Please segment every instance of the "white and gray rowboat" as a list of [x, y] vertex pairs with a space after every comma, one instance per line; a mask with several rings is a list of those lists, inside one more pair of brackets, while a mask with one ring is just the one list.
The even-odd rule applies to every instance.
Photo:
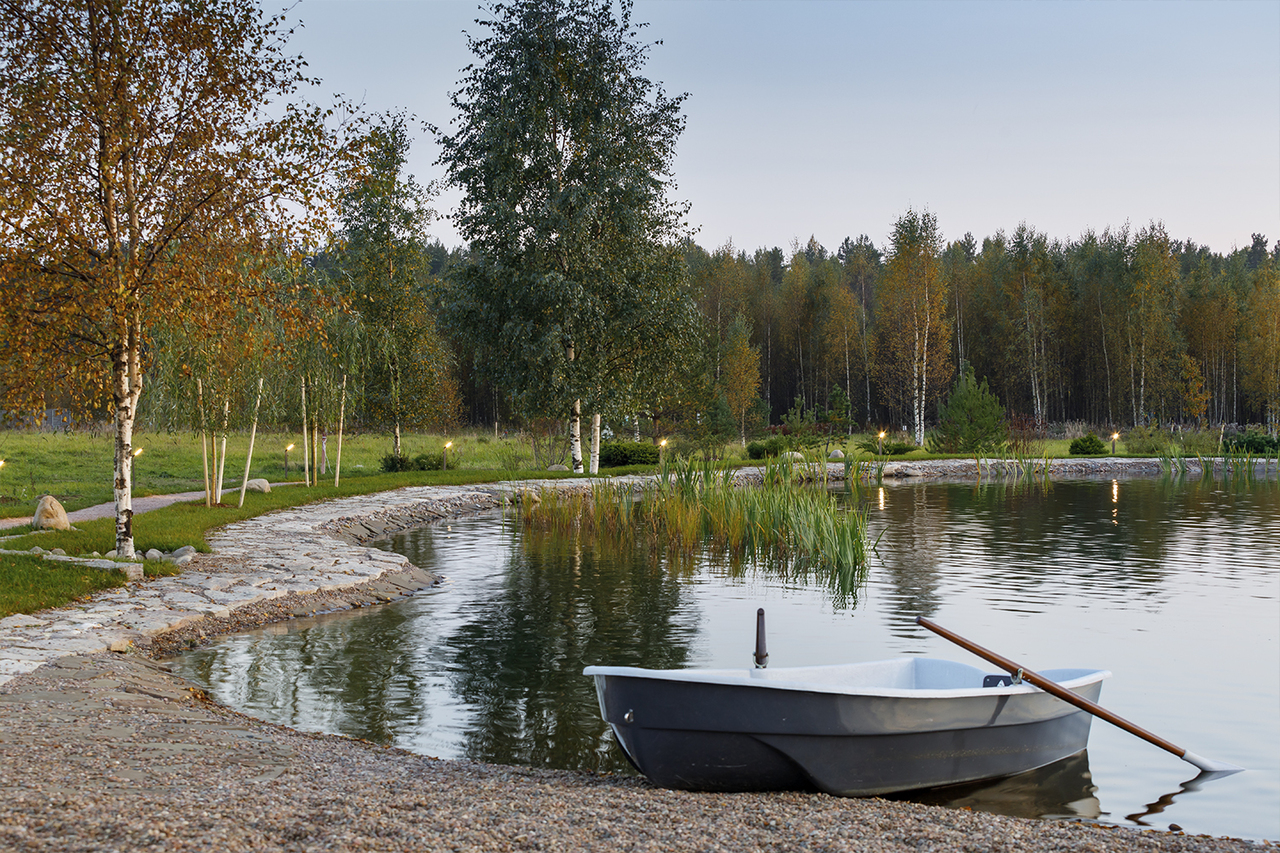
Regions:
[[[653, 670], [628, 667], [590, 666], [583, 673], [594, 677], [601, 711], [629, 759], [654, 783], [669, 788], [722, 791], [813, 789], [841, 796], [864, 796], [1002, 777], [1040, 767], [1083, 751], [1087, 744], [1092, 716], [1035, 687], [961, 663], [925, 658], [902, 659], [830, 666], [760, 669]], [[1095, 703], [1108, 670], [1058, 669], [1039, 674]]]

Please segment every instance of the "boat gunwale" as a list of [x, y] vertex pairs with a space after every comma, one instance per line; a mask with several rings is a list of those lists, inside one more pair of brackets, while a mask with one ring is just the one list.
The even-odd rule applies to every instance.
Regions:
[[[583, 675], [598, 678], [603, 676], [740, 687], [764, 688], [784, 691], [884, 698], [952, 699], [1042, 694], [1047, 693], [1027, 682], [1002, 686], [943, 688], [910, 688], [869, 685], [845, 685], [829, 682], [794, 680], [782, 680], [771, 674], [786, 670], [773, 669], [769, 677], [753, 676], [760, 670], [744, 669], [706, 669], [662, 670], [623, 666], [595, 666], [584, 667]], [[1109, 669], [1063, 668], [1039, 670], [1039, 674], [1067, 689], [1072, 690], [1112, 677], [1113, 673]], [[836, 664], [827, 666], [797, 667], [790, 669], [811, 670], [851, 668], [862, 664]], [[1051, 675], [1058, 672], [1078, 673], [1060, 682]], [[868, 661], [866, 665], [885, 663], [890, 661]], [[912, 660], [938, 660], [927, 658], [915, 658]], [[967, 664], [956, 664], [976, 670]]]

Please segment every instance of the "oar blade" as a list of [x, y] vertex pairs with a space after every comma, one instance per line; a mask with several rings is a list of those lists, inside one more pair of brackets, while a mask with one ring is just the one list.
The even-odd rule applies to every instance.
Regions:
[[1244, 771], [1246, 768], [1226, 762], [1209, 759], [1187, 750], [1181, 757], [1201, 770], [1203, 774], [1212, 774], [1211, 778], [1219, 778]]

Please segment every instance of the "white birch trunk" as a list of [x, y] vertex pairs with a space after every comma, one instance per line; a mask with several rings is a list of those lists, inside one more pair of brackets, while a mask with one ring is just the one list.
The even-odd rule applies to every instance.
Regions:
[[211, 488], [207, 433], [203, 400], [202, 381], [197, 378], [197, 404], [199, 412], [201, 435], [203, 474], [206, 507], [212, 506], [212, 492]]
[[133, 459], [132, 434], [136, 412], [136, 404], [140, 387], [138, 364], [139, 355], [136, 351], [130, 328], [126, 328], [113, 359], [113, 372], [116, 434], [114, 467], [115, 539], [117, 556], [129, 560], [135, 555], [132, 529], [132, 467]]
[[335, 464], [335, 474], [334, 485], [336, 489], [339, 485], [342, 447], [345, 411], [345, 396], [347, 384], [347, 375], [344, 373], [340, 399], [339, 420], [337, 438], [337, 448]]
[[243, 507], [250, 471], [256, 436], [256, 429], [263, 385], [263, 378], [260, 376], [251, 425], [251, 432], [242, 484], [240, 491], [238, 507]]
[[599, 468], [600, 447], [601, 435], [601, 417], [599, 413], [595, 413], [592, 417], [592, 430], [590, 454], [590, 464], [589, 473], [593, 475], [598, 474]]
[[310, 468], [309, 434], [308, 417], [306, 399], [306, 381], [304, 377], [301, 383], [302, 432], [303, 446], [303, 451], [302, 455], [304, 464], [304, 485], [311, 487]]
[[229, 412], [229, 399], [225, 399], [224, 404], [224, 412], [222, 426], [221, 452], [217, 461], [217, 467], [215, 489], [215, 503], [221, 503], [221, 498], [224, 480]]
[[581, 437], [581, 400], [576, 398], [571, 408], [569, 428], [571, 461], [572, 472], [581, 474], [584, 470]]

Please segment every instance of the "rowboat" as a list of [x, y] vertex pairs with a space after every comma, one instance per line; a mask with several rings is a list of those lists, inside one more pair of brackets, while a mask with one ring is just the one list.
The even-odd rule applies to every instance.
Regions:
[[[839, 796], [866, 796], [999, 778], [1045, 766], [1086, 749], [1092, 715], [1010, 674], [994, 675], [966, 664], [922, 656], [874, 662], [787, 668], [659, 670], [630, 667], [588, 666], [583, 673], [594, 678], [601, 712], [630, 761], [656, 785], [680, 789], [718, 791], [815, 790]], [[1088, 701], [1096, 702], [1108, 671], [1092, 669], [1041, 670], [1040, 676]]]

